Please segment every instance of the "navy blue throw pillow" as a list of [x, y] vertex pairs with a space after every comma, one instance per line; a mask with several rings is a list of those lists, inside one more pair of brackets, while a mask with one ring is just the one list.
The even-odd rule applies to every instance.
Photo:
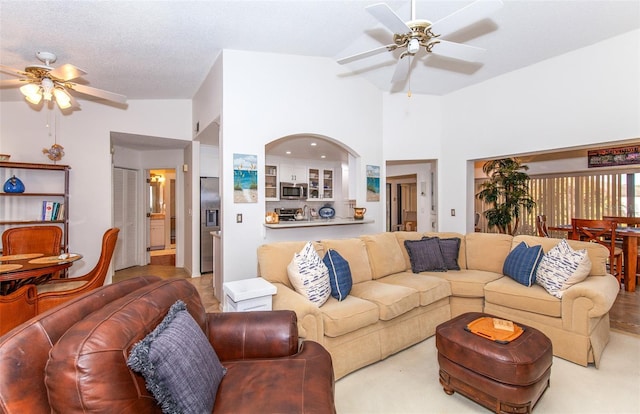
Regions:
[[525, 242], [521, 242], [508, 255], [503, 266], [503, 274], [507, 275], [522, 285], [530, 287], [536, 282], [536, 274], [537, 268], [544, 255], [541, 245], [529, 247]]
[[420, 240], [405, 240], [404, 243], [409, 256], [412, 270], [413, 273], [418, 273], [426, 271], [446, 272], [447, 270], [440, 246], [438, 237], [432, 237], [430, 238], [424, 237]]
[[352, 278], [348, 262], [336, 251], [333, 249], [328, 249], [323, 259], [323, 261], [329, 271], [329, 278], [331, 289], [331, 296], [340, 301], [344, 300], [350, 292], [352, 285]]

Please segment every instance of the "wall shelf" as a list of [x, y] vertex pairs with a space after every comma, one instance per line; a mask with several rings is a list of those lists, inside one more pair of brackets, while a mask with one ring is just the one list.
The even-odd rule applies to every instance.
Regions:
[[[28, 178], [35, 183], [36, 191], [29, 193], [30, 183], [26, 183], [27, 191], [20, 193], [0, 193], [0, 200], [3, 206], [0, 218], [0, 225], [3, 230], [12, 226], [43, 225], [57, 224], [62, 226], [63, 232], [63, 250], [68, 252], [69, 236], [69, 172], [71, 167], [67, 165], [31, 163], [0, 161], [0, 176], [3, 183], [13, 175], [17, 175], [16, 170], [26, 170], [35, 172]], [[32, 218], [37, 214], [35, 210], [37, 204], [35, 198], [44, 201], [52, 201], [59, 202], [64, 205], [64, 218], [59, 220], [35, 220], [26, 217], [28, 211]], [[43, 182], [56, 182], [55, 187], [63, 190], [60, 192], [47, 192], [38, 187]], [[53, 178], [46, 177], [41, 174], [51, 175], [50, 174], [62, 173], [61, 177], [52, 176]], [[22, 200], [27, 200], [28, 206], [23, 205]]]

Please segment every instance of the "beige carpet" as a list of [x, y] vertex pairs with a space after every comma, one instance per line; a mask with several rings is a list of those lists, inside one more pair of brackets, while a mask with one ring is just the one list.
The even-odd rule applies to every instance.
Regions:
[[[341, 414], [354, 413], [379, 413], [390, 414], [399, 413], [486, 413], [491, 412], [459, 394], [446, 395], [438, 381], [437, 352], [435, 348], [435, 336], [376, 364], [350, 374], [336, 382], [335, 391], [337, 411]], [[554, 357], [550, 385], [534, 409], [534, 413], [556, 413], [560, 414], [577, 413], [640, 413], [640, 337], [612, 331], [610, 341], [604, 352], [599, 370], [592, 365], [585, 367]]]

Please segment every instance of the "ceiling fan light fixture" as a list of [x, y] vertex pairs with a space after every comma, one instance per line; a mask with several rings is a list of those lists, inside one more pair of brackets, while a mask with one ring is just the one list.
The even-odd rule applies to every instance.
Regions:
[[53, 94], [58, 105], [61, 109], [66, 109], [70, 107], [71, 107], [71, 100], [70, 96], [62, 89], [60, 88], [56, 88], [53, 90]]
[[417, 38], [413, 38], [411, 39], [410, 39], [408, 44], [407, 46], [407, 50], [409, 54], [413, 55], [418, 52], [418, 51], [420, 47], [420, 43], [418, 39]]
[[24, 95], [27, 101], [35, 105], [36, 105], [41, 101], [42, 97], [39, 86], [32, 83], [29, 83], [19, 88], [20, 92]]
[[52, 92], [54, 88], [54, 85], [52, 80], [46, 77], [42, 79], [41, 83], [42, 89], [42, 93], [45, 100], [45, 101], [50, 102], [52, 99]]

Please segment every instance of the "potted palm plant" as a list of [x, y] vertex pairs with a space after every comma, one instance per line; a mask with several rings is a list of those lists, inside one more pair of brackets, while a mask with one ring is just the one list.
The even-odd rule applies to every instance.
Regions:
[[482, 190], [475, 196], [491, 207], [483, 212], [487, 220], [489, 228], [497, 228], [500, 233], [515, 235], [519, 226], [523, 208], [529, 214], [536, 204], [529, 194], [529, 183], [530, 179], [526, 171], [528, 167], [515, 158], [506, 158], [487, 161], [483, 166], [483, 170], [489, 179], [481, 185]]

